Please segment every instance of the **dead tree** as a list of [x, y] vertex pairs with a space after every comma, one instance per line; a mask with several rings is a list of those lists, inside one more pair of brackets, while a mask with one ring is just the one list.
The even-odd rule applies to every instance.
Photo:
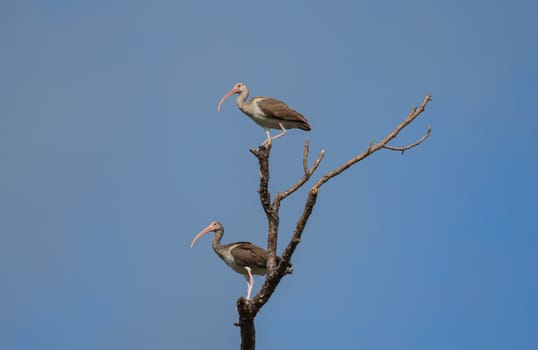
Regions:
[[255, 350], [255, 329], [254, 320], [257, 314], [270, 298], [289, 267], [293, 254], [301, 240], [304, 229], [316, 203], [320, 187], [363, 159], [382, 149], [404, 152], [422, 143], [431, 133], [430, 126], [422, 137], [410, 145], [399, 147], [390, 146], [389, 143], [405, 128], [421, 114], [432, 97], [427, 93], [420, 106], [414, 107], [406, 118], [393, 130], [379, 142], [374, 145], [373, 140], [364, 151], [335, 169], [320, 177], [314, 184], [308, 193], [302, 213], [297, 222], [292, 236], [283, 253], [280, 264], [276, 264], [276, 253], [279, 225], [279, 211], [281, 202], [300, 188], [310, 179], [318, 167], [324, 156], [324, 151], [321, 151], [312, 166], [308, 168], [309, 142], [307, 138], [304, 148], [303, 159], [304, 176], [284, 192], [276, 193], [272, 199], [268, 189], [269, 179], [269, 158], [271, 147], [262, 145], [257, 149], [249, 150], [258, 158], [260, 171], [260, 184], [258, 189], [261, 205], [266, 215], [268, 222], [268, 247], [269, 257], [267, 265], [267, 274], [263, 285], [255, 297], [251, 301], [241, 297], [237, 300], [237, 308], [239, 315], [239, 322], [235, 324], [241, 328], [241, 350]]

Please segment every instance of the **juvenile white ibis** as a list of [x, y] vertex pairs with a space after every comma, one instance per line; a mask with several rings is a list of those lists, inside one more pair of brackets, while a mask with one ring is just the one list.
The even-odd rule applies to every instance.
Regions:
[[[226, 99], [234, 94], [238, 94], [236, 101], [238, 108], [255, 122], [264, 128], [268, 139], [263, 143], [267, 145], [273, 140], [284, 135], [288, 131], [285, 129], [298, 128], [307, 131], [312, 130], [306, 118], [302, 115], [289, 107], [283, 102], [273, 98], [269, 97], [260, 96], [252, 98], [249, 102], [245, 102], [249, 94], [247, 86], [243, 83], [237, 83], [230, 91], [223, 96], [218, 105], [217, 110], [219, 113], [222, 104]], [[279, 129], [282, 131], [278, 135], [271, 137], [269, 130], [270, 128], [275, 129]]]
[[[247, 300], [249, 300], [254, 283], [253, 274], [260, 275], [265, 275], [268, 256], [267, 251], [249, 242], [238, 242], [222, 245], [220, 243], [224, 233], [224, 229], [221, 223], [215, 221], [196, 235], [191, 243], [190, 247], [192, 248], [197, 240], [204, 235], [210, 232], [215, 233], [212, 243], [213, 249], [224, 262], [235, 271], [243, 275], [247, 282]], [[290, 264], [286, 273], [291, 274], [293, 270]], [[277, 257], [277, 262], [280, 262], [280, 257]]]

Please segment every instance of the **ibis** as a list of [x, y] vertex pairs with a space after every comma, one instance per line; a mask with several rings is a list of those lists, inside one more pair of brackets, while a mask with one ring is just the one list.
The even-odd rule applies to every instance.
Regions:
[[[268, 258], [268, 254], [267, 250], [261, 248], [249, 242], [236, 242], [223, 245], [220, 242], [223, 236], [224, 232], [223, 226], [220, 222], [214, 221], [196, 235], [192, 241], [190, 247], [192, 248], [198, 239], [209, 232], [215, 233], [212, 243], [213, 250], [225, 263], [235, 271], [244, 276], [247, 282], [247, 295], [246, 300], [250, 299], [251, 294], [254, 283], [253, 275], [265, 275]], [[293, 270], [290, 264], [286, 271], [286, 274], [291, 274]], [[277, 256], [277, 264], [282, 259]]]
[[[303, 115], [291, 108], [283, 102], [279, 100], [270, 97], [260, 96], [252, 98], [249, 102], [245, 102], [250, 92], [244, 83], [236, 83], [233, 88], [222, 97], [218, 105], [217, 110], [219, 112], [224, 101], [234, 94], [238, 94], [236, 101], [238, 108], [255, 122], [259, 125], [263, 127], [266, 133], [267, 137], [263, 144], [268, 146], [275, 139], [285, 135], [288, 129], [295, 128], [301, 129], [307, 131], [311, 130], [309, 123]], [[273, 129], [282, 130], [279, 134], [271, 137], [269, 129]]]

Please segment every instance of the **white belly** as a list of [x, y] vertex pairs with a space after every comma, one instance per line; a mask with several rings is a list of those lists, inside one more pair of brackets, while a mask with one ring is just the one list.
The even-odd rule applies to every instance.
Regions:
[[252, 104], [251, 113], [251, 115], [246, 114], [255, 122], [259, 125], [265, 128], [280, 129], [281, 129], [279, 125], [279, 121], [273, 118], [267, 118], [263, 113], [257, 104]]

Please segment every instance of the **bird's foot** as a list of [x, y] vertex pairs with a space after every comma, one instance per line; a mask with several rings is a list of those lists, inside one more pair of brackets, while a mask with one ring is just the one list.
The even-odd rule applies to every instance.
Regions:
[[268, 128], [265, 128], [265, 132], [267, 137], [265, 141], [259, 146], [262, 147], [262, 146], [268, 149], [271, 145], [272, 141], [273, 138], [271, 137], [270, 132]]
[[261, 147], [268, 148], [270, 147], [272, 143], [272, 139], [270, 138], [268, 139], [267, 139], [259, 146]]

